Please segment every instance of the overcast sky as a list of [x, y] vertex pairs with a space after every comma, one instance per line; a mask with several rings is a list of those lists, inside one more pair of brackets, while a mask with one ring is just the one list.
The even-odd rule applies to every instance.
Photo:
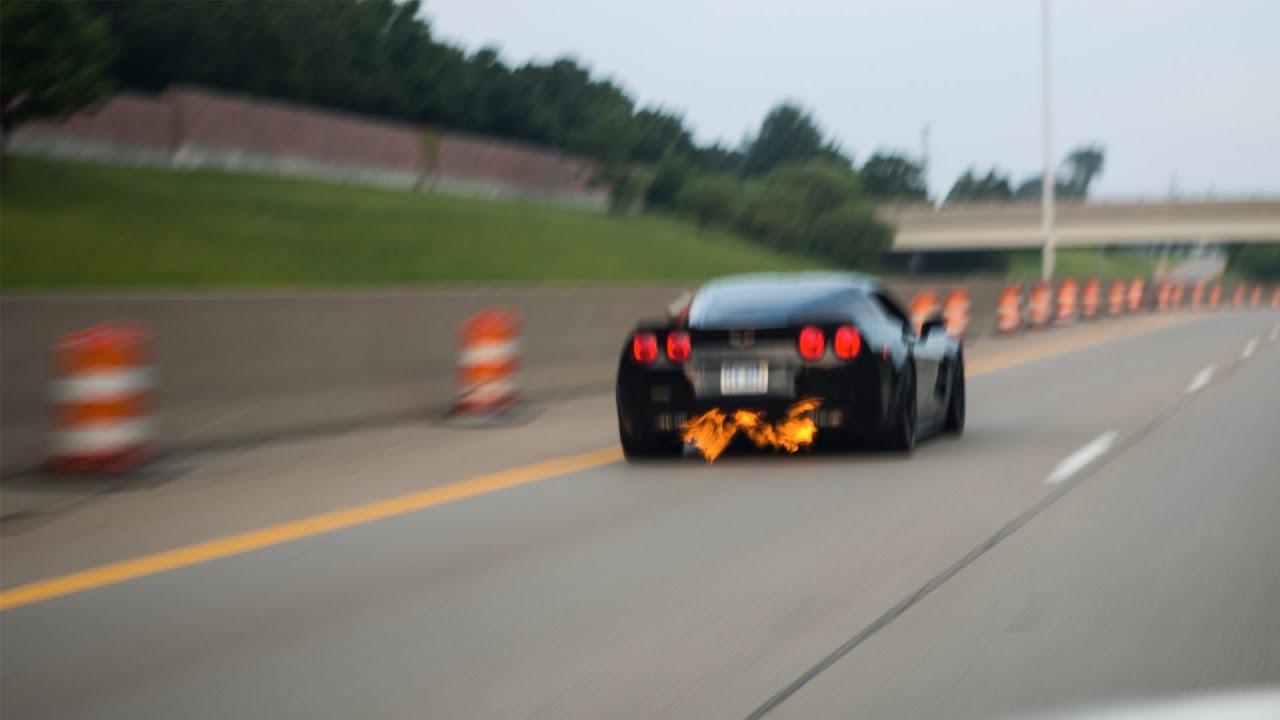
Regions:
[[[700, 141], [723, 140], [735, 146], [779, 99], [798, 99], [859, 163], [879, 147], [920, 155], [922, 127], [930, 125], [929, 182], [933, 194], [944, 193], [965, 168], [997, 166], [1020, 180], [1041, 167], [1040, 2], [1034, 0], [424, 0], [435, 34], [471, 51], [493, 44], [510, 65], [571, 55], [625, 87], [643, 105], [657, 105], [682, 113]], [[1181, 195], [1280, 195], [1280, 0], [1053, 0], [1053, 145], [1056, 158], [1080, 143], [1098, 141], [1106, 147], [1106, 168], [1093, 194], [1113, 198], [1167, 196], [1173, 177]]]

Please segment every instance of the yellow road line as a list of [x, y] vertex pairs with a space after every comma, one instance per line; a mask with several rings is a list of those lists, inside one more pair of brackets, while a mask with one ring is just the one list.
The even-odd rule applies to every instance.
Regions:
[[[493, 492], [610, 464], [623, 458], [617, 446], [529, 465], [432, 488], [381, 501], [312, 516], [257, 530], [212, 540], [17, 586], [0, 591], [0, 610], [5, 610], [248, 552], [353, 526], [388, 518]], [[968, 366], [967, 376], [971, 377], [1160, 328], [1175, 323], [1175, 317], [1133, 327], [1118, 327], [1108, 332], [1092, 333], [1081, 337], [1057, 338], [1058, 342], [1039, 343], [1031, 347], [973, 361]]]
[[396, 516], [493, 492], [594, 468], [622, 459], [620, 448], [613, 447], [515, 468], [355, 507], [312, 516], [257, 530], [208, 541], [13, 587], [0, 592], [0, 611], [235, 555], [287, 542]]

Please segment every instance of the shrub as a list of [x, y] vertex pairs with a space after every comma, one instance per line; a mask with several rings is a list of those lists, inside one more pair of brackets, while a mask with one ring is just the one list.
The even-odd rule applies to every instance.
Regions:
[[809, 234], [809, 250], [812, 255], [829, 259], [844, 266], [859, 268], [874, 268], [892, 243], [893, 235], [889, 227], [876, 220], [871, 206], [859, 203], [847, 203], [822, 215], [814, 222]]
[[701, 229], [713, 223], [726, 223], [733, 217], [738, 186], [735, 180], [727, 176], [702, 176], [689, 181], [680, 191], [677, 197], [677, 208], [694, 216]]

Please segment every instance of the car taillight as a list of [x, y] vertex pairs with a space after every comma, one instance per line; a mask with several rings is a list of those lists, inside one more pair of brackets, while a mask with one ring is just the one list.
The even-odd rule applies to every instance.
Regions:
[[691, 341], [688, 333], [681, 331], [674, 331], [667, 335], [666, 345], [667, 355], [672, 362], [679, 363], [687, 360], [691, 352]]
[[848, 326], [843, 326], [838, 329], [835, 335], [833, 346], [835, 353], [839, 358], [848, 360], [854, 358], [859, 354], [862, 342], [859, 332], [854, 327]]
[[658, 345], [656, 337], [652, 332], [637, 332], [633, 338], [632, 347], [632, 351], [633, 357], [638, 363], [646, 365], [654, 363], [658, 356]]
[[809, 360], [816, 360], [821, 358], [825, 348], [825, 338], [822, 330], [815, 326], [807, 326], [801, 330], [798, 343], [799, 351], [802, 357]]

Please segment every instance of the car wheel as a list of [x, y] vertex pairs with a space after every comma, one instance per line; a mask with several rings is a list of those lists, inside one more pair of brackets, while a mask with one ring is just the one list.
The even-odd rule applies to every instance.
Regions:
[[917, 409], [914, 367], [910, 365], [903, 380], [902, 396], [896, 412], [888, 430], [885, 445], [887, 449], [909, 454], [914, 450], [917, 437]]
[[952, 387], [947, 409], [944, 426], [945, 430], [956, 435], [963, 434], [966, 418], [966, 393], [963, 355], [958, 355], [953, 370]]

